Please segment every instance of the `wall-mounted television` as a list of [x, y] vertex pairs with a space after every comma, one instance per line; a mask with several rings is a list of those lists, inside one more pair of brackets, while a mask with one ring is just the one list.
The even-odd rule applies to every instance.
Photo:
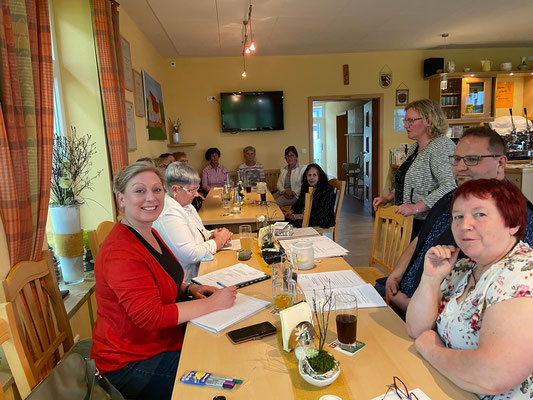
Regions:
[[255, 131], [284, 130], [283, 91], [270, 91], [268, 92], [244, 92], [220, 93], [220, 101], [222, 128], [222, 132]]

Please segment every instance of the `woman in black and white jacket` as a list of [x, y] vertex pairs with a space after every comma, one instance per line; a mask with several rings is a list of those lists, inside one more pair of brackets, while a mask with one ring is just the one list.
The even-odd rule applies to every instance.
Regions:
[[398, 169], [395, 176], [395, 190], [383, 197], [376, 197], [373, 201], [374, 210], [377, 210], [378, 206], [393, 201], [398, 207], [396, 212], [405, 216], [414, 215], [413, 238], [422, 224], [426, 212], [444, 195], [456, 187], [448, 157], [454, 153], [455, 145], [452, 140], [445, 136], [448, 126], [446, 118], [439, 106], [433, 101], [426, 99], [421, 99], [413, 102], [406, 106], [404, 124], [409, 139], [417, 141], [408, 150], [405, 160]]

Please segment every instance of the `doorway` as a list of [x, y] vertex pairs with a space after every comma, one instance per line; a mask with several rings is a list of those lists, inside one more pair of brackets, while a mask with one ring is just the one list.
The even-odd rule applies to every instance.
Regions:
[[383, 95], [368, 95], [332, 96], [309, 97], [310, 156], [311, 160], [322, 167], [330, 179], [335, 178], [346, 181], [346, 172], [342, 167], [343, 163], [358, 164], [363, 170], [363, 174], [360, 184], [361, 188], [356, 192], [358, 181], [355, 188], [351, 188], [352, 193], [358, 193], [358, 198], [362, 200], [366, 212], [372, 213], [372, 199], [377, 195], [381, 182], [381, 144]]

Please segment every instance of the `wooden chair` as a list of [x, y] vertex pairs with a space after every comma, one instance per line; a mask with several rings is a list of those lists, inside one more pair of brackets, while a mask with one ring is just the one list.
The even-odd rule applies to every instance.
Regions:
[[[8, 325], [5, 319], [0, 319], [0, 345], [1, 345], [7, 341], [10, 337]], [[5, 392], [1, 384], [0, 385], [0, 400], [6, 400]]]
[[336, 195], [335, 206], [335, 222], [334, 226], [328, 228], [314, 227], [321, 235], [328, 232], [333, 232], [333, 240], [337, 243], [338, 235], [338, 230], [339, 222], [343, 200], [344, 198], [346, 181], [341, 181], [337, 179], [330, 179], [329, 183], [335, 190]]
[[312, 207], [313, 197], [313, 187], [309, 187], [308, 193], [305, 194], [305, 203], [304, 214], [302, 222], [302, 227], [308, 227], [309, 225], [310, 216]]
[[89, 246], [94, 260], [95, 260], [100, 247], [105, 239], [109, 233], [113, 228], [116, 222], [108, 221], [104, 221], [99, 224], [96, 230], [92, 230], [87, 232], [89, 241]]
[[33, 388], [42, 380], [61, 358], [73, 345], [72, 332], [53, 269], [52, 255], [50, 251], [44, 251], [42, 260], [36, 262], [30, 261], [22, 261], [15, 265], [10, 271], [6, 279], [2, 282], [6, 303], [0, 304], [0, 317], [8, 322], [10, 338], [2, 345], [19, 392], [23, 398], [27, 397]]
[[354, 198], [356, 195], [358, 179], [360, 174], [360, 168], [358, 163], [343, 163], [342, 167], [346, 172], [346, 184], [345, 189], [348, 194], [350, 194], [350, 188], [353, 188]]
[[367, 282], [374, 284], [376, 279], [384, 277], [383, 273], [377, 267], [384, 269], [389, 274], [400, 256], [410, 243], [413, 223], [413, 216], [406, 217], [395, 213], [396, 205], [389, 207], [380, 207], [376, 213], [368, 267], [356, 267], [355, 271]]

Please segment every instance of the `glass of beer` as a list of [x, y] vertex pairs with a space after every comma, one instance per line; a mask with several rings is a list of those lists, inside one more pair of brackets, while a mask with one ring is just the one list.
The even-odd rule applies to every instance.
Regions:
[[354, 295], [348, 294], [338, 294], [334, 296], [335, 302], [335, 310], [336, 320], [337, 336], [341, 349], [346, 350], [350, 352], [354, 352], [356, 348], [356, 337], [358, 312], [357, 299]]
[[242, 250], [247, 249], [252, 250], [253, 244], [253, 240], [252, 236], [251, 225], [240, 225], [239, 228], [239, 235], [241, 247]]

